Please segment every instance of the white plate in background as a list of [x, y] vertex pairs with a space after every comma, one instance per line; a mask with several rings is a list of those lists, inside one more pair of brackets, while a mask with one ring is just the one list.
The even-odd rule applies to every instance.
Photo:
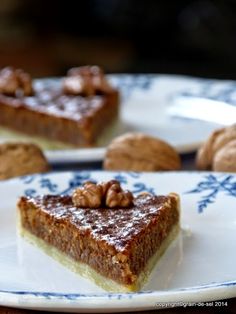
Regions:
[[[110, 82], [119, 89], [122, 95], [121, 106], [120, 119], [101, 136], [96, 148], [76, 149], [71, 150], [66, 148], [53, 150], [47, 150], [48, 146], [44, 143], [40, 143], [45, 149], [46, 155], [51, 163], [55, 163], [101, 161], [104, 157], [106, 145], [116, 136], [129, 131], [137, 131], [142, 132], [159, 137], [173, 145], [181, 153], [185, 153], [195, 151], [204, 140], [208, 137], [211, 132], [219, 126], [218, 124], [191, 119], [177, 118], [171, 117], [168, 113], [168, 109], [171, 105], [175, 97], [182, 95], [189, 95], [229, 102], [231, 104], [236, 104], [236, 82], [195, 78], [186, 76], [149, 74], [132, 75], [126, 74], [119, 74], [115, 75], [109, 75]], [[19, 139], [16, 135], [0, 131], [0, 141]], [[35, 83], [58, 84], [61, 80], [56, 79], [46, 79], [36, 80]]]

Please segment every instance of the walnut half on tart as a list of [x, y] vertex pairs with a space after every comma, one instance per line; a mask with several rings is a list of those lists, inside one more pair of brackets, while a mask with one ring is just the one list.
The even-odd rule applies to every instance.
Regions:
[[174, 193], [164, 196], [158, 196], [145, 193], [135, 197], [128, 191], [123, 191], [118, 182], [113, 180], [108, 182], [99, 184], [88, 182], [81, 188], [76, 189], [72, 196], [61, 196], [49, 195], [33, 198], [21, 197], [18, 203], [20, 217], [21, 235], [40, 247], [47, 253], [75, 272], [90, 279], [104, 289], [113, 292], [138, 291], [146, 281], [157, 261], [177, 235], [179, 230], [180, 210], [180, 200], [178, 195]]

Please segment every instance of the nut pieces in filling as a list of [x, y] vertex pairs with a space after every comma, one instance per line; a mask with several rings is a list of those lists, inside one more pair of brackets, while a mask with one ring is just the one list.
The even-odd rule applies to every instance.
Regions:
[[99, 183], [98, 184], [91, 182], [85, 182], [83, 186], [79, 188], [75, 189], [72, 195], [72, 200], [74, 205], [78, 207], [85, 208], [98, 208], [104, 206], [111, 208], [117, 208], [115, 207], [125, 208], [129, 207], [133, 205], [133, 196], [131, 192], [126, 190], [122, 189], [119, 182], [115, 180], [111, 180], [111, 181]]
[[31, 96], [33, 93], [32, 80], [29, 74], [20, 69], [15, 69], [11, 67], [5, 67], [7, 68], [3, 68], [0, 72], [0, 93], [11, 96]]
[[97, 66], [85, 66], [83, 67], [73, 68], [69, 70], [67, 76], [63, 82], [63, 90], [65, 94], [74, 95], [82, 95], [89, 96], [99, 94], [103, 94], [111, 92], [112, 89], [106, 78], [102, 69]]

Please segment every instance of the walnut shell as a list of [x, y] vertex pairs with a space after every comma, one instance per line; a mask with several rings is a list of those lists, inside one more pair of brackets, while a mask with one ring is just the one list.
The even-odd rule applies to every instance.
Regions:
[[219, 134], [223, 133], [225, 129], [223, 128], [213, 132], [209, 137], [203, 144], [199, 149], [197, 153], [196, 161], [196, 165], [199, 170], [210, 170], [212, 166], [213, 154], [213, 144], [218, 136]]
[[180, 156], [172, 146], [162, 140], [140, 133], [127, 133], [116, 138], [111, 142], [107, 149], [103, 165], [104, 169], [109, 170], [144, 171], [174, 170], [180, 169], [181, 165]]
[[225, 171], [229, 171], [236, 172], [236, 167], [234, 163], [234, 159], [236, 162], [236, 147], [235, 143], [236, 139], [236, 123], [234, 125], [227, 127], [219, 129], [213, 132], [206, 141], [200, 148], [197, 153], [196, 160], [196, 165], [199, 170], [204, 170]]
[[0, 180], [2, 180], [18, 176], [36, 173], [41, 172], [46, 172], [50, 170], [50, 167], [43, 153], [39, 147], [34, 144], [28, 143], [14, 143], [10, 142], [6, 143], [0, 144]]
[[212, 167], [214, 171], [234, 172], [236, 172], [236, 139], [229, 142], [219, 150], [217, 152], [214, 157], [213, 161], [213, 165]]

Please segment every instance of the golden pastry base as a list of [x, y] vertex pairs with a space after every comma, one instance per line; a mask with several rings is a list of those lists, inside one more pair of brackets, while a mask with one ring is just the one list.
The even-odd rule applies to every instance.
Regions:
[[20, 234], [30, 242], [43, 250], [47, 254], [72, 271], [84, 277], [89, 279], [102, 288], [107, 291], [112, 292], [134, 292], [139, 290], [148, 279], [151, 272], [154, 267], [159, 259], [163, 254], [172, 241], [175, 239], [178, 234], [180, 228], [178, 223], [177, 225], [173, 226], [172, 230], [162, 244], [156, 253], [150, 258], [148, 263], [144, 270], [140, 274], [135, 284], [129, 285], [123, 285], [101, 275], [95, 270], [88, 265], [84, 263], [76, 261], [72, 258], [68, 256], [64, 253], [60, 251], [56, 248], [48, 244], [43, 240], [37, 237], [25, 229], [20, 226]]

